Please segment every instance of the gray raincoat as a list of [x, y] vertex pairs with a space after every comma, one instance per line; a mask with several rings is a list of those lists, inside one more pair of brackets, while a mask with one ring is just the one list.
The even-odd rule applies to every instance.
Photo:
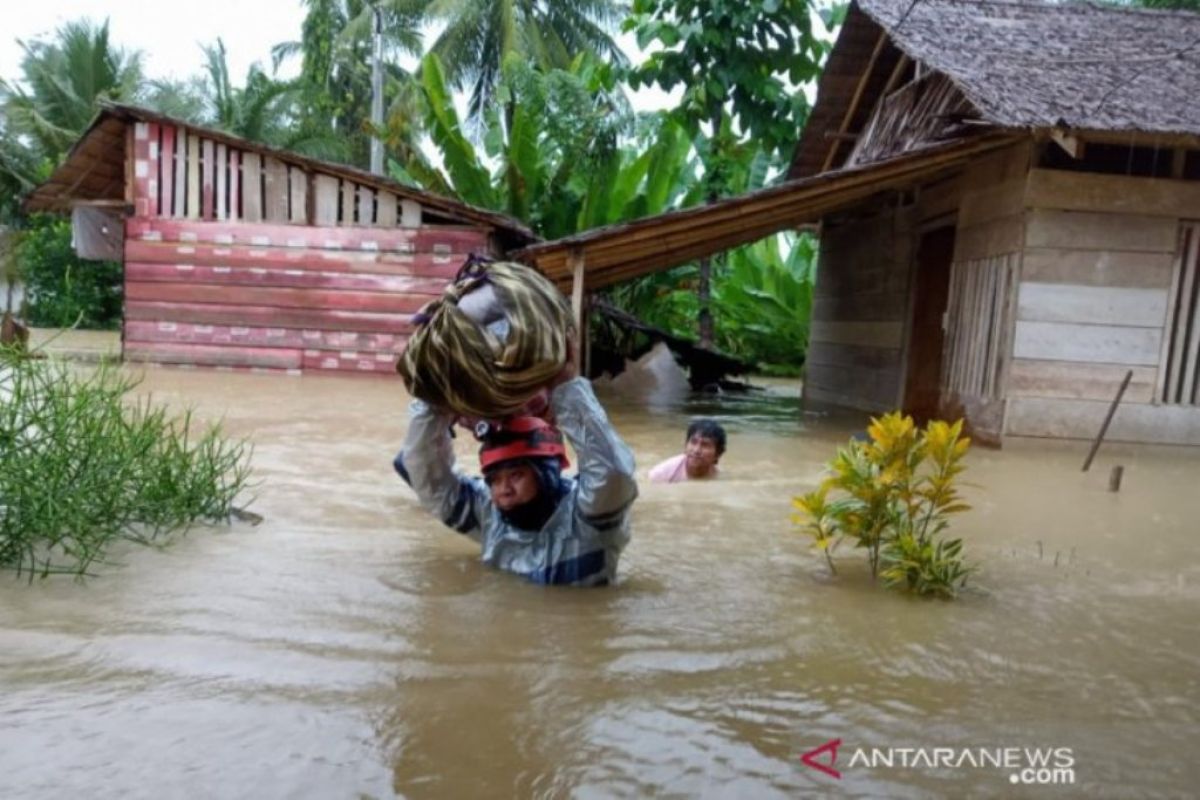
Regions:
[[620, 552], [630, 539], [629, 509], [637, 494], [634, 458], [628, 446], [617, 435], [586, 379], [576, 378], [557, 386], [550, 396], [556, 424], [573, 447], [578, 459], [578, 475], [569, 481], [570, 487], [540, 531], [522, 530], [505, 521], [492, 502], [489, 489], [481, 477], [467, 477], [456, 469], [450, 434], [451, 415], [436, 413], [421, 401], [414, 400], [404, 446], [393, 463], [398, 473], [414, 490], [422, 506], [452, 528], [481, 543], [484, 563], [525, 576], [534, 583], [585, 586], [605, 585], [615, 580]]

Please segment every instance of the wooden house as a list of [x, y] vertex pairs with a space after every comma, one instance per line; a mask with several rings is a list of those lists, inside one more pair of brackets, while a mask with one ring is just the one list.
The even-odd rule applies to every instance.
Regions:
[[707, 206], [528, 247], [522, 256], [559, 278], [595, 288], [736, 246], [780, 230], [810, 225], [820, 232], [820, 257], [804, 389], [806, 398], [874, 412], [899, 407], [921, 416], [965, 416], [977, 437], [998, 443], [1008, 436], [1093, 437], [1127, 372], [1133, 375], [1107, 437], [1114, 440], [1200, 444], [1200, 102], [1200, 14], [1061, 3], [947, 0], [855, 0], [834, 46], [786, 183]]
[[123, 356], [128, 360], [170, 364], [275, 370], [325, 370], [390, 373], [409, 332], [411, 313], [439, 294], [471, 252], [499, 254], [536, 238], [523, 225], [509, 218], [342, 165], [314, 160], [130, 106], [108, 105], [48, 181], [32, 192], [24, 206], [31, 211], [76, 212], [76, 246], [83, 240], [124, 262]]

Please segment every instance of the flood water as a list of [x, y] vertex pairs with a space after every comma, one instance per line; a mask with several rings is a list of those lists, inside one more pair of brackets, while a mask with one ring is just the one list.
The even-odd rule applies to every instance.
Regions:
[[[1086, 445], [1026, 441], [968, 456], [971, 511], [954, 525], [980, 569], [970, 592], [953, 602], [915, 600], [872, 586], [855, 553], [844, 552], [836, 579], [789, 522], [791, 496], [815, 486], [825, 462], [862, 419], [802, 412], [795, 384], [781, 384], [754, 398], [650, 406], [601, 394], [644, 470], [679, 450], [689, 414], [712, 413], [726, 423], [731, 440], [719, 482], [642, 486], [618, 586], [590, 591], [537, 587], [477, 564], [477, 547], [423, 514], [389, 465], [404, 433], [406, 401], [398, 381], [308, 376], [302, 378], [159, 369], [147, 371], [144, 390], [254, 441], [259, 525], [196, 530], [163, 549], [125, 548], [88, 581], [0, 579], [0, 798], [550, 797], [1039, 796], [1193, 796], [1200, 778], [1200, 640], [1196, 626], [1200, 604], [1200, 450], [1106, 445], [1089, 474], [1079, 472]], [[1010, 768], [850, 764], [855, 748], [1008, 748], [1071, 748], [1074, 784], [1030, 787], [1013, 784]], [[801, 763], [800, 754], [841, 738], [836, 778]], [[1118, 462], [1126, 467], [1121, 493], [1107, 492], [1108, 470]], [[459, 437], [459, 456], [471, 458], [470, 437]]]

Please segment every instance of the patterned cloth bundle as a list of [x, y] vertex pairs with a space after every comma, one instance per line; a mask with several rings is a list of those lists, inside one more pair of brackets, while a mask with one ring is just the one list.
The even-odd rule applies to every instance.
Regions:
[[497, 262], [471, 257], [439, 299], [425, 306], [413, 319], [417, 326], [396, 366], [410, 394], [436, 408], [450, 409], [460, 416], [477, 419], [500, 419], [517, 413], [561, 371], [570, 355], [568, 342], [573, 323], [568, 301], [547, 278], [527, 266], [509, 262]]

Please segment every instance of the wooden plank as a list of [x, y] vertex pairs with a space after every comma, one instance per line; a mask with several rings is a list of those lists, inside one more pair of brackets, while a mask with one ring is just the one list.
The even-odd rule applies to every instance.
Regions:
[[1014, 357], [1035, 359], [1117, 364], [1154, 366], [1158, 363], [1162, 334], [1162, 328], [1147, 328], [1110, 325], [1082, 325], [1063, 323], [1017, 321], [1014, 342]]
[[1173, 255], [1165, 252], [1155, 253], [1100, 250], [1077, 250], [1062, 248], [1027, 248], [1023, 254], [1022, 273], [1023, 280], [1035, 282], [1117, 287], [1167, 289], [1170, 284], [1174, 259]]
[[374, 195], [374, 190], [366, 186], [358, 186], [358, 195], [356, 223], [361, 226], [373, 226], [375, 222]]
[[125, 341], [186, 343], [212, 345], [234, 344], [255, 347], [275, 347], [396, 354], [402, 350], [408, 338], [405, 334], [265, 327], [198, 324], [184, 322], [131, 320], [126, 323], [124, 331]]
[[151, 264], [206, 266], [259, 269], [302, 270], [326, 273], [356, 273], [420, 277], [440, 280], [443, 285], [454, 278], [459, 269], [462, 258], [449, 259], [428, 254], [399, 254], [384, 252], [327, 250], [311, 250], [298, 248], [250, 247], [242, 245], [227, 245], [164, 243], [126, 239], [125, 260]]
[[267, 306], [321, 310], [338, 310], [409, 314], [416, 311], [430, 299], [426, 295], [400, 295], [358, 291], [185, 284], [126, 280], [125, 285], [125, 296], [128, 301]]
[[255, 223], [263, 221], [263, 206], [261, 156], [257, 153], [247, 151], [242, 154], [242, 218], [248, 222]]
[[218, 143], [215, 148], [215, 219], [224, 220], [228, 219], [227, 200], [228, 188], [227, 184], [228, 162], [227, 149], [225, 143]]
[[362, 353], [354, 351], [343, 351], [335, 352], [312, 350], [304, 350], [303, 355], [303, 370], [308, 371], [336, 371], [383, 375], [394, 375], [396, 359], [394, 355], [386, 353]]
[[298, 224], [307, 224], [308, 220], [307, 213], [308, 200], [307, 196], [308, 188], [308, 177], [304, 170], [297, 167], [289, 167], [288, 171], [290, 191], [290, 222]]
[[1182, 180], [1035, 169], [1030, 172], [1026, 200], [1028, 207], [1064, 210], [1167, 217], [1174, 220], [1200, 209], [1200, 183]]
[[332, 226], [337, 224], [339, 207], [339, 182], [337, 178], [319, 173], [315, 177], [315, 218], [312, 222], [318, 226]]
[[281, 369], [299, 369], [302, 363], [302, 352], [293, 348], [264, 348], [167, 343], [139, 342], [126, 342], [123, 349], [123, 359], [133, 362], [207, 366], [242, 366]]
[[356, 196], [355, 185], [349, 181], [343, 180], [341, 183], [341, 202], [339, 214], [339, 223], [344, 226], [353, 226], [356, 221]]
[[402, 227], [409, 228], [419, 228], [423, 223], [422, 217], [423, 213], [422, 206], [417, 201], [405, 198], [400, 201], [401, 213], [401, 218], [400, 223]]
[[1041, 361], [1015, 358], [1009, 370], [1007, 387], [1009, 397], [1043, 397], [1111, 401], [1113, 395], [1128, 370], [1133, 369], [1134, 376], [1123, 400], [1134, 403], [1149, 403], [1153, 399], [1158, 369], [1154, 367], [1129, 367], [1124, 365], [1094, 364], [1060, 361]]
[[1195, 404], [1197, 400], [1197, 371], [1200, 367], [1200, 226], [1192, 225], [1193, 245], [1184, 264], [1185, 271], [1191, 275], [1192, 281], [1190, 293], [1182, 296], [1180, 306], [1180, 316], [1187, 320], [1190, 332], [1184, 348], [1185, 358], [1179, 402]]
[[199, 137], [189, 134], [188, 139], [187, 164], [187, 198], [186, 217], [190, 219], [198, 219], [201, 215], [201, 191], [200, 158], [201, 145]]
[[873, 411], [891, 410], [897, 406], [901, 388], [901, 366], [898, 359], [891, 365], [880, 369], [848, 368], [831, 365], [817, 364], [806, 366], [804, 388], [806, 400], [825, 402], [847, 407]]
[[904, 324], [900, 321], [875, 322], [829, 321], [813, 321], [810, 327], [810, 341], [899, 349], [902, 343]]
[[444, 278], [415, 277], [410, 275], [389, 275], [252, 267], [200, 266], [189, 264], [160, 264], [130, 261], [126, 258], [124, 278], [128, 281], [153, 281], [240, 286], [266, 286], [327, 289], [341, 289], [423, 295], [429, 300], [440, 296], [447, 282]]
[[159, 216], [166, 217], [174, 216], [174, 200], [175, 194], [174, 177], [176, 168], [175, 161], [175, 138], [177, 130], [175, 126], [165, 125], [162, 129], [162, 149], [160, 157], [160, 171], [161, 179]]
[[378, 191], [376, 198], [377, 202], [376, 213], [377, 218], [376, 223], [378, 226], [391, 228], [397, 226], [397, 197], [393, 193], [382, 191]]
[[918, 218], [922, 221], [942, 216], [955, 211], [958, 207], [962, 195], [963, 183], [963, 177], [961, 173], [946, 179], [920, 187], [917, 200]]
[[959, 261], [969, 261], [1022, 251], [1024, 243], [1025, 219], [1023, 214], [1017, 214], [966, 228], [959, 228], [956, 234], [954, 260]]
[[973, 188], [965, 190], [962, 194], [958, 212], [958, 227], [966, 228], [1023, 213], [1026, 188], [1026, 179], [1022, 176], [1001, 183], [977, 189]]
[[[1059, 438], [1091, 439], [1100, 427], [1107, 412], [1110, 401], [1075, 400], [1055, 398], [1018, 397], [1010, 399], [1007, 415], [1007, 434], [1014, 435]], [[1200, 445], [1200, 408], [1192, 406], [1154, 405], [1123, 402], [1118, 408], [1106, 437], [1107, 441]]]
[[908, 307], [908, 297], [906, 293], [873, 293], [871, 294], [849, 294], [814, 297], [811, 315], [812, 320], [829, 321], [903, 321]]
[[1114, 322], [1129, 326], [1162, 328], [1167, 310], [1167, 291], [1158, 289], [1119, 288], [1031, 282], [1026, 281], [1020, 284], [1018, 314], [1019, 320], [1095, 324], [1106, 324]]
[[240, 177], [241, 173], [240, 164], [240, 151], [230, 148], [228, 152], [228, 163], [229, 179], [227, 219], [232, 220], [237, 220], [240, 214], [241, 190]]
[[287, 167], [282, 161], [267, 155], [264, 159], [264, 219], [269, 222], [282, 223], [289, 221], [288, 205], [289, 201], [289, 191], [287, 175]]
[[186, 217], [186, 187], [188, 140], [189, 136], [185, 128], [178, 128], [176, 137], [173, 185], [173, 203], [171, 216], [177, 219]]
[[128, 300], [125, 306], [125, 320], [171, 321], [213, 325], [220, 324], [239, 326], [282, 327], [314, 330], [354, 331], [405, 334], [411, 333], [413, 328], [410, 314], [376, 313], [337, 310], [325, 308], [308, 309], [242, 305], [167, 302]]
[[201, 216], [208, 221], [214, 218], [215, 206], [215, 192], [214, 181], [215, 175], [214, 150], [213, 140], [205, 139], [201, 141]]
[[405, 253], [433, 253], [451, 259], [457, 254], [465, 254], [487, 247], [486, 232], [470, 228], [430, 226], [415, 230], [395, 229], [389, 230], [326, 228], [307, 226], [252, 224], [248, 222], [196, 222], [150, 219], [130, 219], [126, 227], [127, 237], [149, 241], [177, 241], [193, 243], [236, 244], [259, 246], [284, 246], [300, 248]]
[[[136, 184], [135, 165], [136, 161], [135, 126], [127, 124], [125, 131], [124, 151], [125, 150], [123, 195], [126, 204], [134, 207], [136, 200]], [[67, 194], [71, 193], [78, 184], [88, 177], [88, 170], [83, 169], [79, 175], [68, 187]]]
[[896, 350], [892, 349], [853, 345], [845, 345], [828, 342], [813, 342], [806, 353], [806, 364], [837, 366], [848, 368], [879, 370], [894, 366], [898, 360]]
[[1178, 402], [1181, 397], [1180, 388], [1187, 328], [1186, 312], [1197, 276], [1187, 267], [1196, 259], [1200, 242], [1200, 226], [1188, 225], [1181, 228], [1179, 254], [1176, 260], [1174, 277], [1168, 303], [1170, 313], [1166, 321], [1166, 328], [1160, 362], [1166, 366], [1163, 373], [1164, 389], [1160, 396], [1166, 402]]
[[1080, 250], [1114, 250], [1156, 252], [1174, 252], [1177, 229], [1177, 220], [1158, 217], [1127, 214], [1109, 214], [1037, 209], [1027, 212], [1027, 245], [1031, 247], [1059, 247]]

